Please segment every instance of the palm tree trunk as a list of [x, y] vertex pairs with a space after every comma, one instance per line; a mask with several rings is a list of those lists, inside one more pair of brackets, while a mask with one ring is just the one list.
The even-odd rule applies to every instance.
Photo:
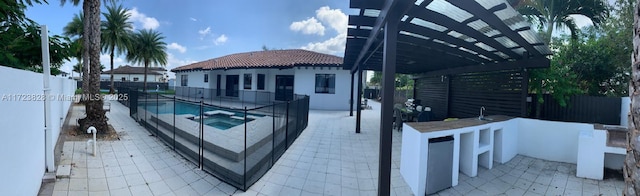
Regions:
[[143, 85], [143, 92], [146, 92], [147, 90], [147, 74], [148, 64], [150, 63], [146, 62], [144, 64], [144, 70]]
[[81, 130], [86, 130], [91, 126], [95, 127], [100, 134], [106, 132], [108, 127], [106, 121], [107, 121], [103, 107], [103, 101], [99, 90], [101, 69], [100, 68], [100, 12], [100, 0], [84, 0], [84, 4], [88, 2], [89, 15], [85, 15], [86, 19], [90, 22], [89, 31], [85, 31], [85, 37], [88, 37], [90, 41], [89, 43], [90, 47], [85, 48], [89, 50], [89, 55], [91, 70], [89, 74], [89, 78], [88, 93], [90, 97], [89, 101], [85, 104], [87, 116], [83, 119], [79, 120]]
[[112, 45], [110, 53], [110, 66], [111, 70], [110, 77], [110, 89], [109, 93], [112, 94], [116, 93], [115, 92], [114, 85], [114, 76], [113, 72], [114, 66], [113, 60], [114, 58], [114, 51], [115, 47], [116, 46]]
[[636, 34], [640, 31], [640, 24], [638, 9], [640, 9], [640, 2], [636, 6], [636, 11], [634, 17], [634, 25], [633, 44], [634, 50], [632, 54], [632, 79], [630, 84], [631, 112], [629, 123], [629, 131], [627, 134], [627, 153], [624, 165], [624, 177], [626, 185], [624, 192], [625, 195], [638, 195], [640, 192], [640, 169], [639, 171], [640, 163], [640, 141], [637, 139], [640, 133], [639, 129], [640, 123], [640, 43], [640, 35]]
[[[89, 55], [90, 42], [89, 31], [91, 22], [87, 19], [90, 15], [90, 8], [89, 10], [90, 2], [88, 1], [83, 1], [83, 33], [82, 40], [83, 38], [82, 61], [82, 88], [84, 97], [88, 97], [89, 81], [89, 66], [90, 60]], [[84, 98], [83, 101], [84, 103]]]

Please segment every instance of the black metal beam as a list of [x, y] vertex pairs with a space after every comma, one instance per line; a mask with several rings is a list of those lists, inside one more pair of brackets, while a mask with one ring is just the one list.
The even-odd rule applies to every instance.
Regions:
[[542, 68], [549, 67], [550, 61], [545, 57], [541, 56], [537, 57], [515, 61], [509, 61], [496, 63], [492, 64], [478, 65], [474, 65], [462, 67], [448, 69], [429, 72], [421, 74], [417, 77], [420, 78], [434, 76], [449, 75], [453, 75], [462, 73], [483, 72], [503, 70], [512, 70], [526, 68]]
[[[429, 21], [442, 26], [459, 33], [475, 39], [491, 47], [508, 55], [513, 58], [520, 57], [521, 54], [517, 54], [510, 50], [500, 43], [494, 39], [490, 38], [467, 25], [469, 21], [470, 22], [476, 21], [474, 20], [463, 21], [463, 23], [458, 22], [440, 13], [436, 12], [426, 9], [413, 9], [408, 13], [418, 18]], [[465, 46], [465, 48], [475, 51], [495, 60], [502, 60], [502, 58], [492, 53], [489, 57], [486, 53], [482, 53], [481, 51], [487, 51], [474, 45], [476, 43], [468, 43], [473, 45], [475, 47], [469, 47]], [[452, 37], [438, 31], [437, 34], [441, 34], [441, 36], [445, 36]], [[435, 33], [429, 33], [429, 37], [430, 36]], [[471, 19], [477, 19], [479, 18], [473, 17]], [[460, 43], [455, 45], [461, 45]], [[455, 38], [459, 40], [461, 39]]]
[[[472, 42], [468, 42], [448, 35], [444, 33], [423, 27], [408, 23], [401, 25], [400, 28], [405, 31], [422, 35], [433, 38], [429, 40], [426, 40], [406, 35], [401, 34], [399, 39], [409, 43], [414, 43], [418, 45], [428, 45], [434, 48], [441, 48], [448, 52], [461, 55], [478, 62], [488, 62], [488, 60], [479, 57], [470, 53], [458, 49], [452, 50], [454, 48], [433, 42], [432, 39], [437, 39], [443, 41], [459, 46], [460, 46], [478, 53], [495, 60], [502, 60], [502, 58], [490, 51], [487, 51], [477, 46]], [[364, 29], [348, 29], [348, 35], [363, 37], [370, 33], [370, 30]], [[474, 39], [488, 42], [492, 40], [495, 44], [499, 44], [498, 42], [492, 39], [488, 39], [485, 35], [481, 35], [485, 38]], [[362, 20], [367, 20], [361, 18], [369, 18], [371, 17], [357, 16], [352, 16], [353, 19], [357, 21]], [[511, 51], [500, 44], [505, 50]], [[491, 43], [482, 42], [490, 46]], [[459, 32], [458, 29], [453, 29]], [[451, 21], [456, 22], [450, 19], [448, 19]], [[447, 16], [442, 18], [448, 18]], [[399, 46], [400, 49], [403, 46]]]
[[357, 107], [356, 112], [357, 110], [356, 119], [356, 133], [360, 133], [361, 131], [361, 112], [362, 108], [360, 102], [362, 98], [362, 66], [358, 66], [358, 78], [357, 93], [357, 97], [356, 104], [357, 102]]
[[507, 37], [519, 45], [523, 47], [528, 51], [530, 55], [537, 56], [544, 56], [529, 43], [518, 33], [512, 30], [499, 18], [494, 14], [494, 12], [505, 9], [508, 7], [505, 2], [494, 7], [489, 9], [489, 11], [485, 10], [485, 8], [476, 1], [464, 1], [464, 3], [461, 1], [447, 1], [455, 6], [468, 12], [475, 16], [480, 18], [489, 25], [493, 28], [499, 31]]
[[392, 137], [393, 107], [395, 83], [396, 63], [396, 58], [398, 38], [398, 23], [402, 15], [392, 15], [385, 24], [384, 31], [383, 66], [382, 79], [382, 97], [381, 110], [380, 131], [378, 185], [378, 195], [390, 195], [391, 164], [392, 156]]
[[522, 89], [521, 108], [521, 117], [527, 117], [527, 100], [528, 94], [529, 78], [529, 74], [527, 69], [525, 68], [523, 68], [521, 72], [522, 78]]
[[350, 8], [365, 9], [376, 9], [380, 10], [384, 5], [384, 0], [350, 0]]
[[[377, 17], [375, 25], [374, 25], [365, 45], [360, 52], [355, 62], [352, 72], [357, 67], [361, 66], [362, 62], [366, 61], [367, 51], [373, 46], [376, 38], [387, 21], [391, 21], [394, 23], [398, 23], [400, 19], [408, 10], [413, 4], [414, 6], [414, 1], [402, 0], [385, 0], [382, 8], [378, 17]], [[394, 20], [387, 20], [391, 18]], [[396, 34], [398, 33], [396, 28]]]
[[350, 111], [349, 115], [352, 116], [353, 116], [353, 111], [354, 95], [353, 97], [354, 91], [354, 73], [351, 74], [351, 75], [350, 94]]

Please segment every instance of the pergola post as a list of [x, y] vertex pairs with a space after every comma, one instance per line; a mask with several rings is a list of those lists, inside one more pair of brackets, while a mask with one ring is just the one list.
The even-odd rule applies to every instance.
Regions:
[[354, 95], [353, 97], [354, 91], [354, 74], [356, 73], [351, 73], [351, 83], [350, 88], [351, 86], [350, 95], [350, 111], [349, 116], [353, 116], [353, 111]]
[[394, 92], [395, 86], [396, 60], [398, 29], [398, 25], [399, 17], [392, 14], [385, 24], [384, 33], [383, 63], [382, 72], [382, 96], [380, 129], [379, 164], [378, 189], [378, 195], [390, 195], [391, 162], [392, 158], [392, 133], [393, 111]]
[[362, 75], [363, 69], [362, 71], [362, 66], [358, 66], [358, 81], [359, 79], [357, 90], [357, 99], [356, 101], [357, 105], [356, 128], [356, 133], [360, 133], [361, 131], [361, 107], [360, 102], [362, 98]]

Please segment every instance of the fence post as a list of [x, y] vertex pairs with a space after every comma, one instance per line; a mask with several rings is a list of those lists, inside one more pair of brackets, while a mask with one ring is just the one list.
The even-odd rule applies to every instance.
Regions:
[[302, 126], [303, 128], [301, 121], [302, 123], [302, 118], [300, 114], [300, 109], [301, 111], [302, 106], [301, 106], [304, 99], [298, 99], [297, 102], [296, 107], [297, 105], [296, 112], [296, 127], [298, 130], [298, 138], [301, 133], [303, 129]]
[[270, 167], [273, 167], [273, 165], [275, 158], [275, 126], [276, 128], [275, 121], [276, 123], [275, 116], [275, 105], [276, 107], [275, 101], [272, 105], [272, 149], [271, 153], [272, 155], [271, 159], [271, 163]]
[[284, 149], [288, 149], [289, 145], [288, 138], [289, 134], [289, 105], [290, 101], [287, 101], [286, 104], [286, 109], [285, 126], [285, 146], [286, 148]]
[[176, 150], [175, 147], [175, 139], [176, 131], [175, 133], [176, 129], [175, 124], [176, 116], [175, 118], [176, 110], [176, 97], [174, 94], [173, 99], [173, 125], [172, 123], [173, 131], [173, 138], [172, 142], [173, 144], [173, 148], [174, 152]]
[[156, 91], [156, 101], [155, 99], [156, 105], [156, 131], [155, 136], [158, 137], [159, 131], [159, 124], [158, 126], [159, 122], [159, 95]]
[[203, 145], [203, 100], [200, 101], [200, 104], [199, 123], [200, 121], [199, 128], [199, 167], [202, 171], [203, 167]]
[[243, 188], [246, 192], [247, 187], [247, 183], [246, 179], [247, 173], [247, 108], [245, 105], [244, 110], [244, 165], [243, 184]]
[[144, 127], [147, 128], [148, 128], [147, 116], [148, 110], [147, 112], [148, 108], [148, 104], [149, 100], [148, 99], [148, 95], [147, 93], [143, 91], [142, 94], [143, 94], [145, 98], [144, 107], [144, 118], [143, 123], [144, 121]]

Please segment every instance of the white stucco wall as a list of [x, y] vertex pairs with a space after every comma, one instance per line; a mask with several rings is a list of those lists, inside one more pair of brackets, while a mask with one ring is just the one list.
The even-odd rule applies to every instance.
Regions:
[[576, 163], [578, 151], [578, 137], [581, 130], [593, 130], [593, 124], [580, 123], [560, 122], [531, 119], [519, 118], [518, 154], [554, 161], [570, 163]]
[[[307, 68], [303, 68], [283, 69], [240, 69], [180, 72], [176, 74], [176, 86], [180, 86], [181, 82], [181, 75], [188, 75], [188, 87], [217, 89], [217, 75], [221, 75], [221, 82], [220, 86], [223, 91], [221, 92], [223, 96], [226, 88], [226, 79], [227, 75], [239, 75], [239, 98], [245, 100], [254, 100], [255, 91], [262, 92], [275, 92], [275, 81], [277, 75], [294, 75], [294, 94], [310, 95], [310, 108], [324, 110], [349, 110], [350, 88], [350, 75], [349, 70], [344, 70], [336, 68]], [[335, 94], [327, 94], [315, 93], [315, 74], [336, 74], [335, 89]], [[265, 90], [257, 90], [257, 74], [265, 74]], [[252, 74], [252, 79], [251, 89], [244, 89], [244, 74]], [[209, 79], [208, 83], [204, 83], [204, 74], [209, 73]], [[358, 102], [354, 102], [355, 108]], [[356, 85], [358, 80], [356, 78]]]
[[[328, 68], [326, 67], [322, 69], [316, 68], [317, 69], [307, 68], [295, 68], [295, 81], [294, 90], [295, 94], [310, 95], [310, 109], [327, 110], [349, 110], [350, 90], [350, 75], [349, 70], [344, 70], [340, 68]], [[335, 94], [331, 94], [315, 93], [315, 82], [316, 74], [335, 74]]]
[[628, 117], [630, 110], [630, 106], [631, 102], [630, 97], [622, 97], [621, 100], [621, 112], [620, 125], [623, 126], [628, 126]]
[[[0, 145], [0, 156], [6, 161], [0, 161], [0, 172], [3, 176], [0, 180], [0, 192], [4, 195], [37, 195], [45, 169], [44, 103], [40, 100], [27, 100], [23, 97], [18, 100], [14, 99], [17, 95], [21, 96], [28, 95], [43, 95], [43, 78], [42, 74], [0, 66], [0, 109], [0, 125], [1, 129], [0, 138], [6, 138]], [[71, 101], [51, 100], [52, 138], [50, 149], [53, 149], [60, 133], [62, 122], [66, 117]], [[76, 82], [72, 80], [58, 77], [50, 77], [51, 95], [57, 96], [61, 94], [71, 96], [76, 88]]]

